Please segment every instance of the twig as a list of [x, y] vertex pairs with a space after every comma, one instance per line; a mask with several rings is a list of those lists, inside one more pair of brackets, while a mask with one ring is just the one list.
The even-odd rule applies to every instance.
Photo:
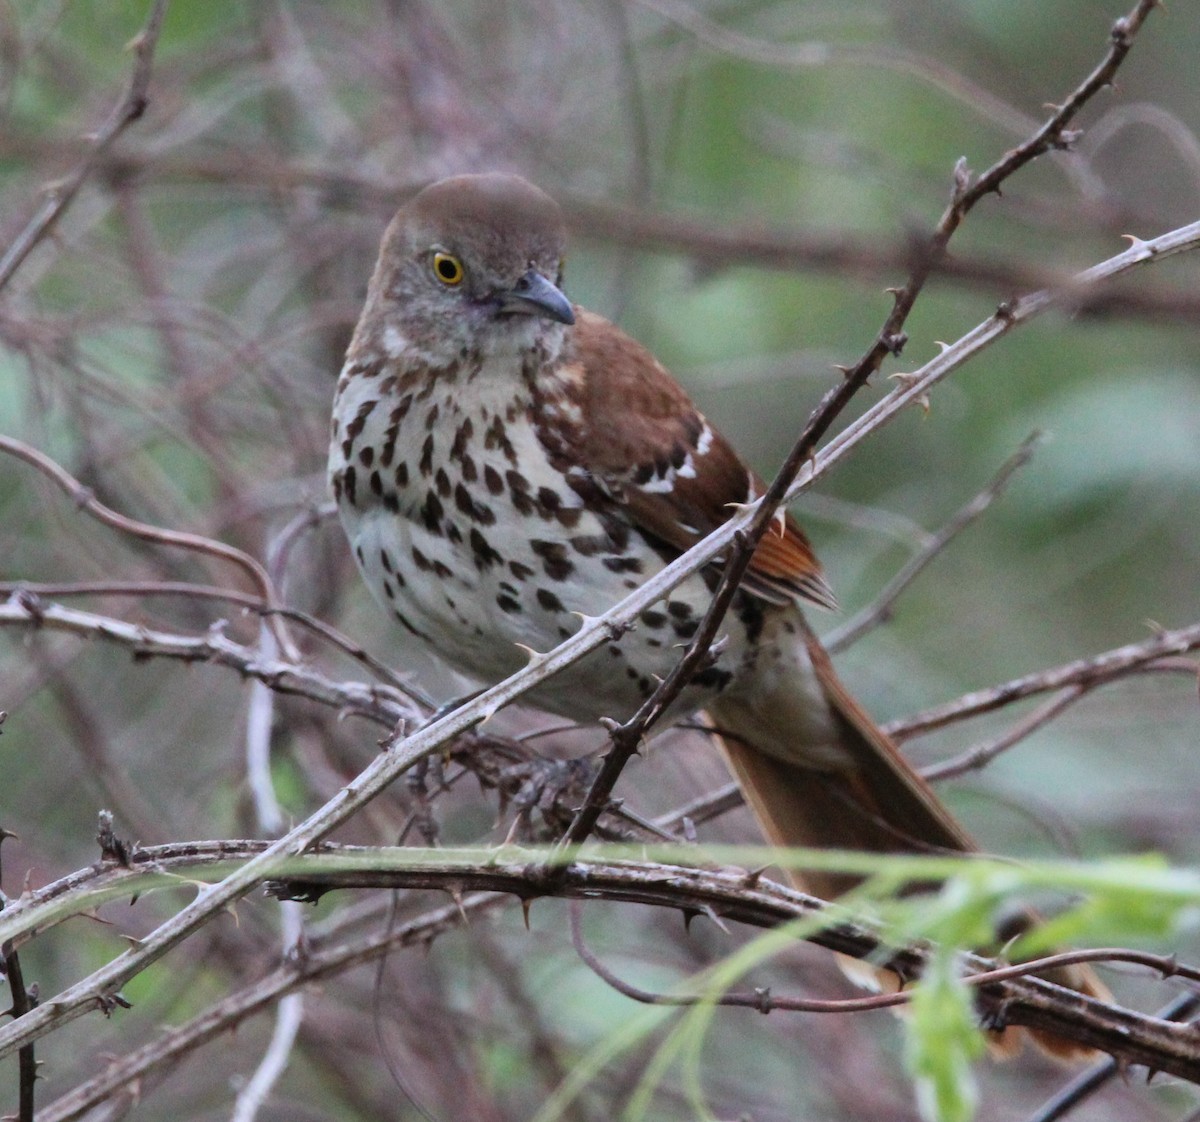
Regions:
[[130, 44], [135, 59], [127, 90], [93, 139], [91, 148], [68, 176], [44, 189], [45, 198], [41, 206], [0, 258], [0, 291], [4, 288], [29, 254], [54, 227], [101, 159], [125, 130], [142, 117], [149, 103], [148, 92], [155, 52], [167, 6], [167, 0], [155, 0], [146, 23]]
[[334, 646], [420, 706], [432, 710], [435, 706], [429, 697], [398, 674], [389, 666], [373, 656], [358, 643], [324, 621], [298, 609], [287, 607], [270, 607], [261, 597], [217, 586], [200, 585], [188, 582], [112, 580], [65, 582], [0, 581], [0, 595], [29, 597], [122, 596], [147, 597], [164, 596], [223, 601], [264, 615], [277, 614], [303, 627]]
[[976, 745], [954, 757], [923, 769], [921, 774], [931, 782], [953, 778], [984, 767], [997, 757], [1023, 740], [1035, 731], [1056, 718], [1100, 683], [1093, 683], [1089, 685], [1076, 684], [1057, 695], [1016, 723], [1006, 733], [982, 744]]
[[929, 539], [921, 550], [891, 578], [873, 601], [848, 621], [822, 637], [822, 643], [833, 654], [846, 648], [874, 628], [890, 620], [897, 600], [934, 559], [964, 530], [980, 517], [1005, 490], [1017, 472], [1029, 462], [1042, 438], [1041, 432], [1033, 432], [1001, 467], [985, 487], [960, 509]]
[[1066, 128], [1085, 102], [1112, 80], [1142, 23], [1159, 0], [1140, 0], [1130, 14], [1115, 23], [1107, 56], [1032, 137], [1008, 152], [972, 183], [964, 161], [956, 167], [953, 196], [903, 287], [895, 292], [893, 307], [874, 343], [854, 365], [844, 371], [844, 381], [826, 394], [812, 415], [746, 524], [736, 529], [717, 589], [685, 653], [636, 713], [622, 724], [610, 725], [611, 747], [582, 807], [564, 836], [563, 846], [579, 845], [590, 834], [606, 807], [620, 774], [639, 747], [647, 730], [662, 716], [706, 660], [723, 619], [738, 590], [758, 544], [786, 500], [804, 465], [813, 458], [817, 444], [852, 398], [890, 355], [899, 355], [907, 339], [903, 327], [936, 262], [944, 257], [950, 238], [974, 205], [989, 193], [997, 191], [1009, 176], [1051, 148], [1070, 146]]
[[290, 661], [299, 661], [300, 655], [279, 615], [273, 613], [281, 606], [273, 584], [264, 567], [254, 558], [240, 549], [201, 535], [158, 527], [133, 519], [114, 511], [96, 499], [92, 492], [57, 462], [22, 441], [0, 435], [0, 450], [29, 464], [55, 483], [82, 509], [103, 524], [139, 539], [217, 557], [232, 563], [243, 571], [257, 588], [271, 615], [269, 622], [282, 651]]
[[[1200, 623], [1176, 630], [1161, 632], [1147, 640], [1106, 651], [1101, 654], [1030, 674], [990, 688], [967, 694], [954, 701], [890, 723], [884, 727], [888, 734], [902, 741], [918, 733], [927, 733], [963, 719], [993, 711], [1023, 698], [1079, 686], [1089, 689], [1124, 675], [1149, 669], [1160, 659], [1184, 654], [1200, 649]], [[1189, 669], [1193, 674], [1196, 668], [1172, 664], [1172, 670]]]

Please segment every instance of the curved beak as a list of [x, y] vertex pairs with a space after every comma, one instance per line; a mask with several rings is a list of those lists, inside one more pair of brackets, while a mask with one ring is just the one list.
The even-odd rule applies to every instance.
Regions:
[[568, 325], [574, 324], [575, 318], [571, 303], [560, 289], [535, 269], [531, 268], [520, 278], [512, 288], [498, 293], [501, 313], [540, 316]]

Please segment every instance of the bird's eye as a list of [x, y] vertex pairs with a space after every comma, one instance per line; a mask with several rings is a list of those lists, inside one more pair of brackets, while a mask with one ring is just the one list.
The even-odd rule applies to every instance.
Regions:
[[439, 281], [448, 286], [456, 286], [464, 280], [465, 272], [460, 260], [452, 255], [442, 252], [435, 252], [433, 259], [433, 270]]

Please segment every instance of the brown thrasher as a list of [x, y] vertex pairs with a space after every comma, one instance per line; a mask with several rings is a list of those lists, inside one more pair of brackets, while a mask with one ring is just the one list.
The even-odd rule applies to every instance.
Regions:
[[[561, 290], [565, 231], [559, 208], [546, 194], [516, 176], [489, 174], [448, 178], [421, 191], [390, 223], [335, 393], [329, 475], [342, 520], [364, 578], [385, 610], [452, 667], [483, 683], [498, 681], [526, 665], [526, 648], [545, 651], [574, 633], [584, 616], [598, 616], [761, 493], [763, 485], [652, 354], [601, 317], [573, 306]], [[671, 712], [707, 709], [721, 731], [729, 763], [768, 840], [780, 846], [834, 847], [881, 852], [974, 851], [973, 841], [841, 684], [804, 618], [802, 604], [835, 605], [804, 532], [790, 517], [763, 538], [723, 627], [728, 639], [713, 665], [696, 674]], [[530, 692], [532, 704], [578, 721], [628, 717], [670, 670], [707, 610], [717, 573], [711, 568], [686, 580], [624, 635]], [[808, 872], [793, 878], [804, 889], [829, 898], [855, 883], [849, 876]], [[1090, 979], [1079, 973], [1069, 983], [1094, 993]]]

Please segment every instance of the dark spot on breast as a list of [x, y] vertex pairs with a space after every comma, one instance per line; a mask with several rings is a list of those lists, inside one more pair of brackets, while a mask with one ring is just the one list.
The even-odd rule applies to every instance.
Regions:
[[691, 683], [702, 688], [718, 691], [723, 691], [732, 679], [732, 672], [716, 667], [709, 667], [692, 676]]
[[490, 567], [494, 564], [499, 564], [503, 562], [501, 554], [492, 547], [477, 527], [472, 527], [469, 536], [469, 541], [476, 566], [482, 571]]
[[383, 484], [381, 475], [377, 468], [371, 472], [369, 479], [370, 490], [377, 496], [383, 495]]
[[666, 615], [658, 611], [647, 609], [640, 614], [639, 619], [648, 627], [652, 629], [657, 629], [663, 627], [667, 621]]
[[504, 482], [499, 472], [492, 465], [486, 464], [484, 470], [484, 482], [489, 492], [494, 495], [500, 494], [504, 488]]
[[393, 613], [399, 622], [410, 632], [414, 635], [422, 639], [428, 639], [425, 635], [411, 623], [405, 615], [397, 609], [393, 608]]
[[476, 502], [464, 484], [460, 482], [455, 488], [454, 493], [455, 504], [459, 510], [473, 520], [483, 525], [492, 525], [495, 521], [495, 515], [491, 508], [482, 503]]
[[342, 497], [342, 472], [336, 472], [332, 478], [332, 488], [334, 496], [336, 502], [340, 504]]
[[505, 613], [514, 614], [521, 612], [521, 607], [519, 602], [509, 594], [501, 594], [496, 597], [496, 603]]
[[544, 517], [550, 517], [561, 507], [562, 501], [561, 496], [551, 488], [543, 486], [538, 489], [537, 500], [540, 514]]
[[360, 404], [353, 419], [347, 424], [346, 433], [351, 443], [362, 433], [367, 418], [375, 408], [378, 403], [378, 399], [368, 399]]
[[554, 513], [560, 524], [567, 529], [572, 529], [577, 525], [581, 518], [583, 512], [581, 508], [563, 506], [556, 509]]
[[392, 513], [398, 513], [400, 508], [398, 496], [393, 492], [388, 491], [383, 497], [383, 502], [385, 509]]
[[360, 565], [365, 566], [365, 557], [361, 545], [355, 545], [355, 555]]
[[539, 604], [543, 608], [548, 611], [559, 612], [564, 610], [563, 605], [557, 596], [552, 592], [546, 589], [539, 588], [536, 593], [536, 597]]
[[441, 497], [448, 497], [452, 489], [452, 485], [448, 474], [444, 468], [438, 468], [435, 477], [435, 483], [438, 492]]
[[426, 572], [432, 570], [432, 564], [428, 558], [414, 545], [411, 551], [414, 562], [419, 570]]
[[453, 543], [457, 544], [462, 542], [463, 538], [462, 533], [456, 523], [451, 521], [444, 524], [444, 529], [448, 540]]
[[429, 491], [420, 512], [422, 523], [428, 531], [440, 536], [442, 532], [442, 520], [444, 516], [444, 506], [437, 495], [433, 491]]
[[389, 424], [397, 428], [406, 416], [411, 406], [413, 398], [412, 394], [406, 394], [389, 413]]
[[465, 482], [470, 483], [475, 482], [478, 477], [477, 467], [475, 461], [471, 456], [465, 454], [462, 456], [461, 465], [462, 477]]
[[372, 445], [368, 444], [362, 447], [359, 452], [359, 461], [365, 467], [370, 467], [373, 462], [375, 450]]
[[691, 606], [685, 602], [677, 601], [670, 601], [667, 605], [667, 611], [673, 618], [681, 620], [691, 618], [693, 614], [693, 610]]
[[607, 535], [576, 535], [569, 539], [570, 545], [575, 551], [584, 556], [593, 556], [609, 549], [611, 544]]
[[419, 471], [424, 477], [433, 473], [432, 460], [435, 449], [435, 445], [433, 435], [429, 434], [425, 439], [422, 449], [422, 454], [419, 463]]
[[545, 573], [555, 580], [565, 580], [574, 570], [574, 565], [567, 557], [566, 547], [562, 543], [539, 540], [532, 540], [530, 546], [534, 553], [542, 559]]
[[356, 496], [357, 478], [355, 466], [351, 464], [346, 467], [342, 475], [344, 492], [347, 500], [351, 506], [356, 505]]
[[437, 422], [439, 414], [439, 406], [435, 403], [431, 408], [426, 415], [424, 423], [426, 430], [432, 430]]
[[510, 561], [508, 566], [510, 571], [518, 580], [523, 581], [534, 574], [534, 569], [518, 561]]
[[406, 462], [402, 461], [396, 467], [394, 473], [395, 483], [398, 488], [403, 489], [407, 486], [409, 478], [409, 470]]
[[473, 422], [469, 416], [462, 421], [456, 430], [450, 453], [450, 458], [456, 460], [462, 458], [466, 452], [466, 448], [473, 435], [474, 429]]
[[393, 460], [398, 432], [398, 425], [391, 425], [385, 431], [385, 439], [381, 449], [380, 460], [380, 464], [385, 467], [390, 466]]
[[452, 570], [445, 564], [439, 560], [433, 560], [433, 568], [435, 575], [443, 579], [446, 579], [452, 576]]
[[514, 448], [508, 437], [503, 419], [498, 415], [493, 418], [485, 435], [484, 446], [486, 450], [500, 450], [508, 461], [515, 464], [517, 459]]
[[383, 569], [389, 574], [393, 572], [393, 566], [389, 555], [386, 549], [380, 549], [380, 559]]
[[677, 622], [672, 625], [676, 636], [682, 640], [690, 640], [695, 634], [698, 629], [700, 621], [696, 619]]
[[386, 598], [390, 600], [395, 598], [395, 591], [389, 581], [385, 578], [383, 582], [383, 587]]
[[615, 573], [640, 573], [642, 569], [642, 562], [635, 556], [612, 556], [603, 558], [602, 563], [604, 567]]

